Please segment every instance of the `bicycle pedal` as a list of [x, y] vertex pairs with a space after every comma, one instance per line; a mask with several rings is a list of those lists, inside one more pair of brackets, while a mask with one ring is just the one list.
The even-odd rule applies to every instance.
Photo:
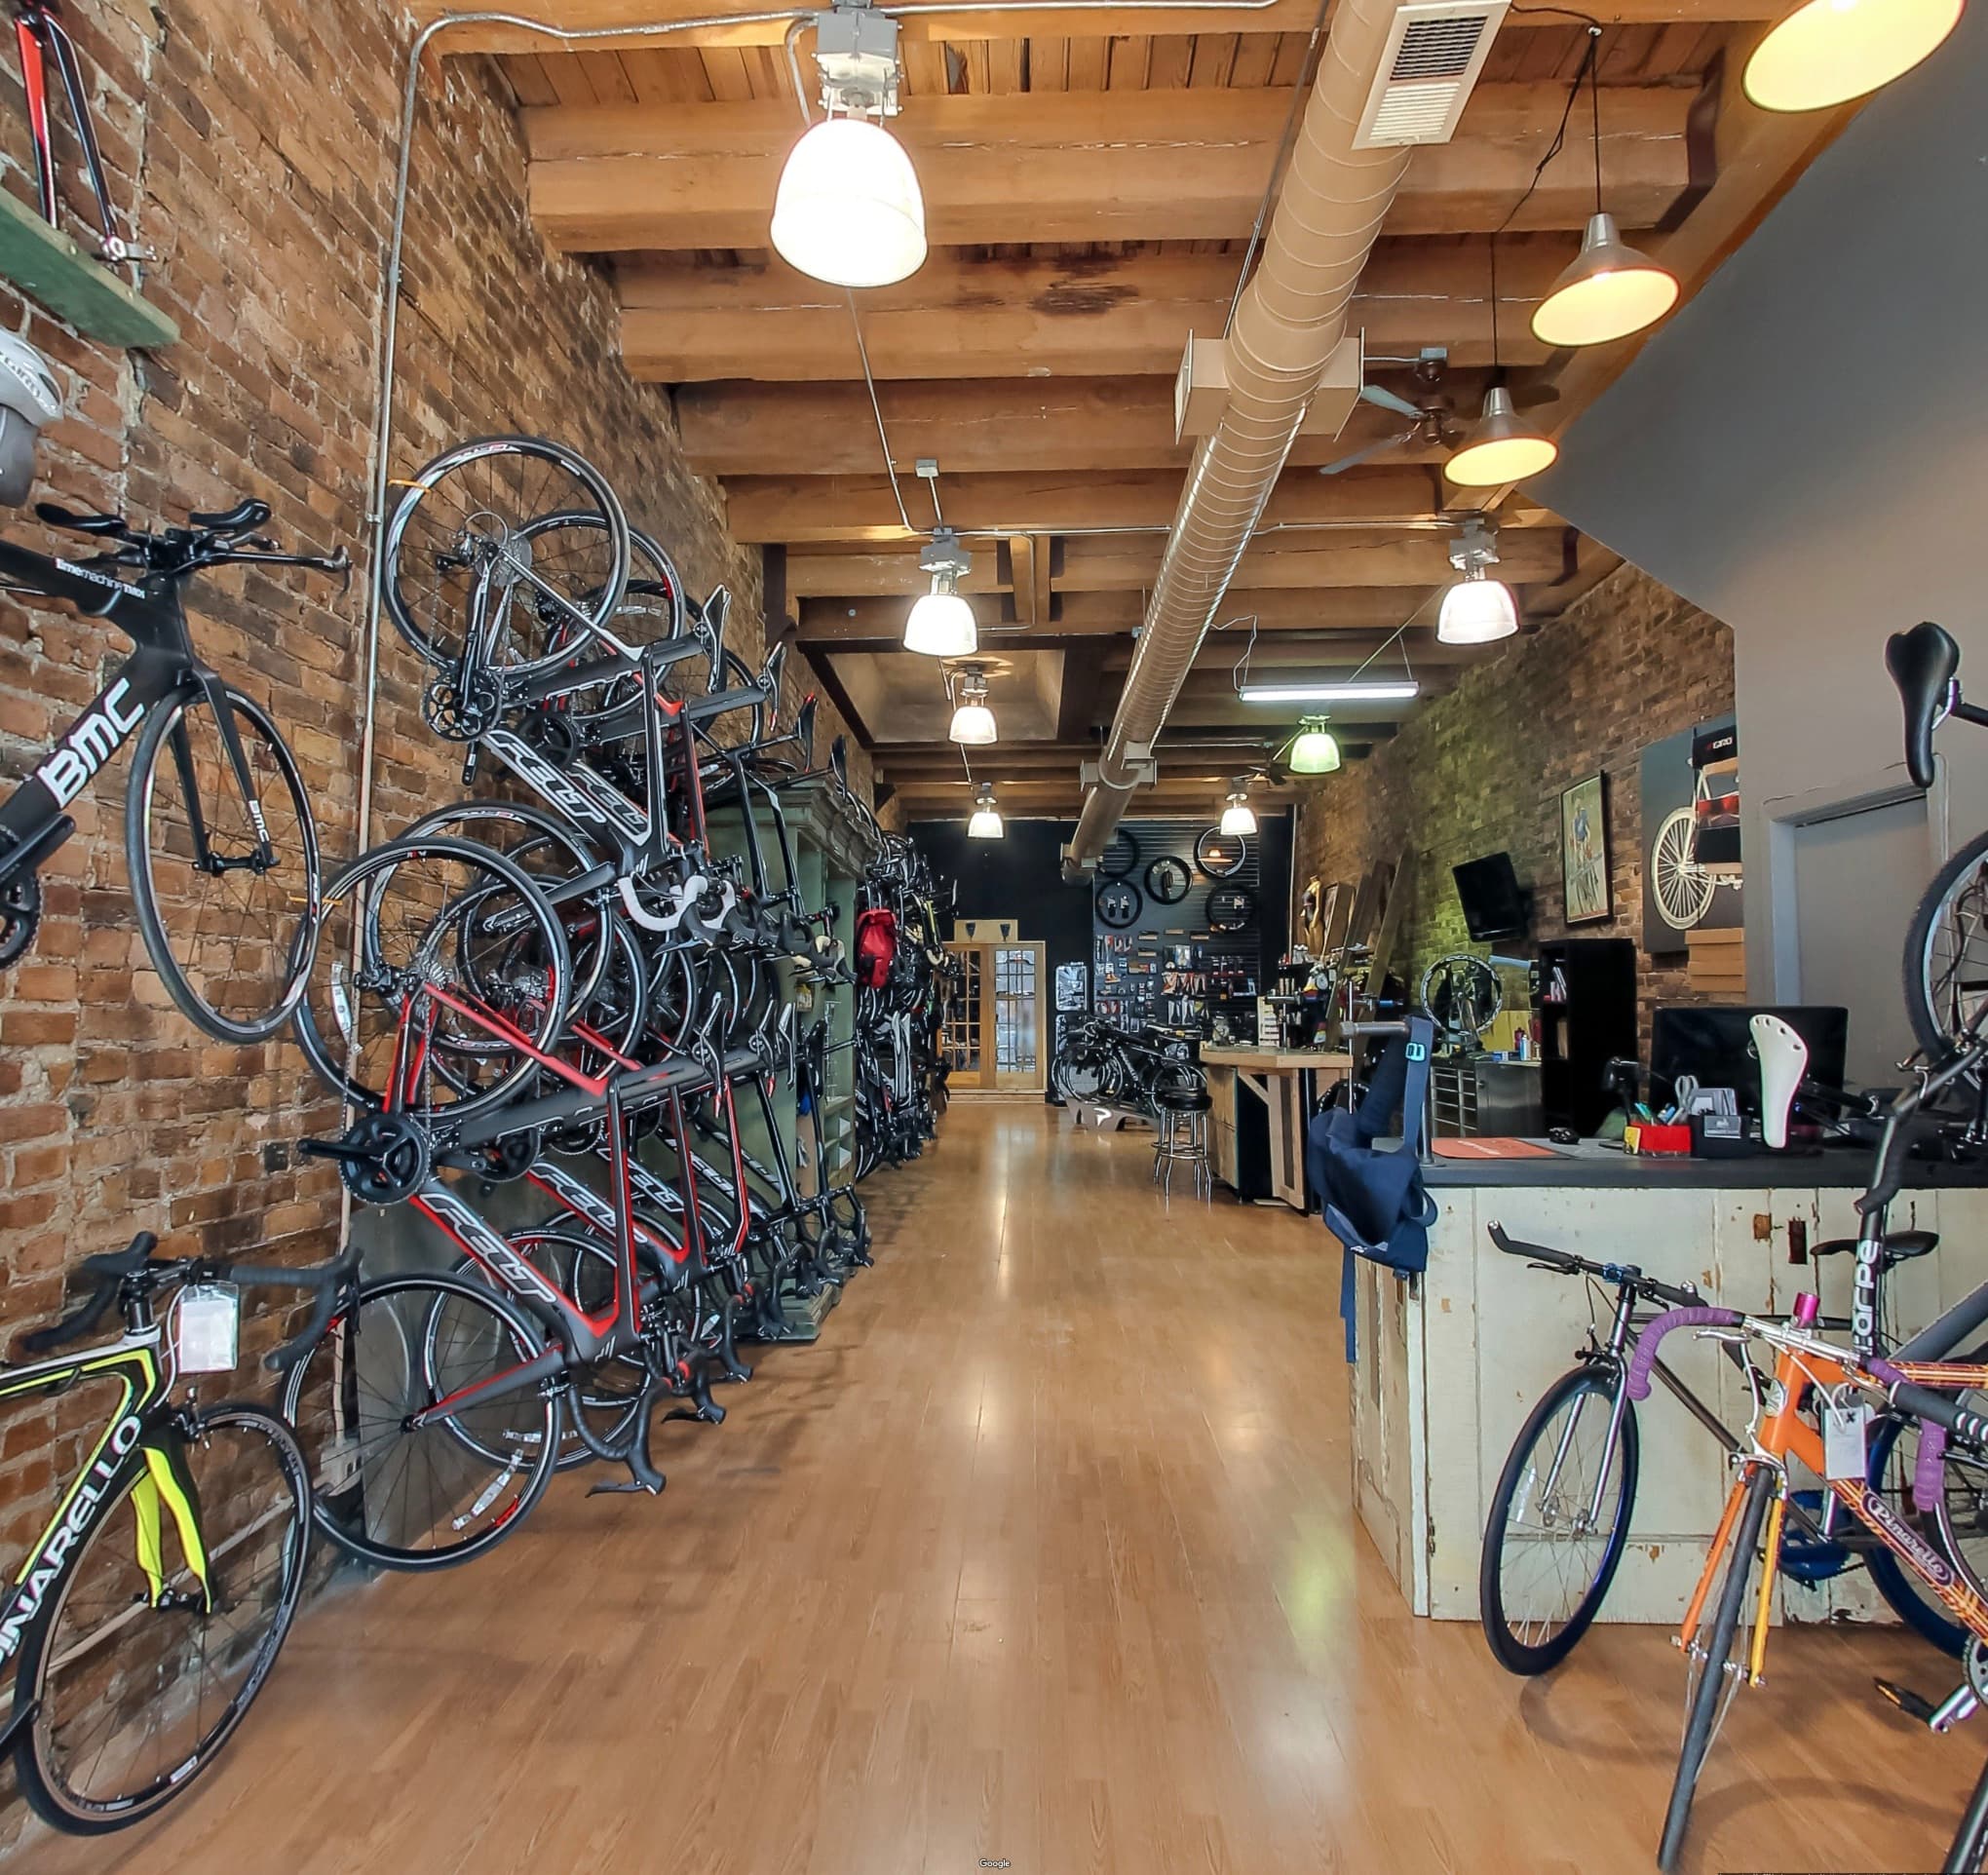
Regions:
[[1911, 1689], [1881, 1677], [1874, 1678], [1873, 1685], [1878, 1694], [1907, 1717], [1931, 1729], [1939, 1709]]

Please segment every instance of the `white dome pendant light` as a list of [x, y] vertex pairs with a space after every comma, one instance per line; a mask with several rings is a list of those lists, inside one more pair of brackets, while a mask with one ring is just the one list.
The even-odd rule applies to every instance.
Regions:
[[1640, 331], [1667, 314], [1680, 297], [1680, 283], [1667, 269], [1624, 242], [1613, 216], [1603, 208], [1598, 72], [1598, 28], [1591, 28], [1586, 63], [1591, 97], [1596, 210], [1587, 223], [1580, 251], [1536, 308], [1530, 323], [1535, 336], [1548, 346], [1571, 348], [1612, 342]]
[[994, 744], [998, 738], [994, 715], [987, 704], [988, 686], [979, 667], [968, 665], [958, 670], [954, 711], [948, 729], [949, 740], [964, 746], [982, 746]]
[[1217, 829], [1223, 836], [1251, 835], [1257, 833], [1257, 821], [1248, 799], [1248, 777], [1238, 777], [1232, 784]]
[[851, 288], [893, 285], [917, 271], [928, 255], [923, 197], [910, 158], [880, 121], [898, 112], [898, 22], [864, 6], [817, 14], [815, 51], [826, 119], [810, 127], [789, 153], [779, 181], [770, 226], [770, 242], [785, 261], [812, 278]]
[[1462, 577], [1444, 593], [1436, 633], [1439, 643], [1477, 644], [1491, 642], [1515, 634], [1518, 624], [1516, 605], [1509, 586], [1487, 577], [1486, 568], [1498, 560], [1495, 536], [1479, 515], [1472, 517], [1450, 548], [1449, 558]]
[[974, 810], [970, 818], [967, 832], [970, 839], [1001, 839], [1005, 832], [1004, 823], [997, 807], [992, 784], [982, 784], [978, 789]]
[[932, 575], [931, 591], [916, 600], [906, 620], [904, 649], [941, 658], [971, 657], [977, 649], [977, 627], [970, 603], [957, 592], [958, 580], [971, 569], [972, 555], [960, 544], [956, 531], [941, 524], [935, 529], [931, 542], [920, 552], [920, 567]]

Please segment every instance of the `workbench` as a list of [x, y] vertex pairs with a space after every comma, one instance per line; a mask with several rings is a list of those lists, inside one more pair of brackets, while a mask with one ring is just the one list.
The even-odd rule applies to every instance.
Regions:
[[1354, 1061], [1349, 1053], [1239, 1046], [1204, 1047], [1200, 1055], [1211, 1099], [1209, 1150], [1214, 1176], [1248, 1201], [1278, 1200], [1301, 1211], [1310, 1208], [1305, 1177], [1306, 1132], [1309, 1121], [1330, 1090], [1351, 1075]]

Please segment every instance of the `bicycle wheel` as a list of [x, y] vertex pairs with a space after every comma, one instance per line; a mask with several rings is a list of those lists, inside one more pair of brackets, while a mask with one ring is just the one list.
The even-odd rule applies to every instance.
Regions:
[[1935, 1056], [1957, 1043], [1970, 1024], [1988, 991], [1988, 832], [1983, 832], [1953, 856], [1934, 877], [1915, 912], [1905, 942], [1903, 983], [1906, 1006], [1918, 1045]]
[[1560, 1663], [1585, 1634], [1603, 1602], [1625, 1547], [1634, 1505], [1639, 1464], [1639, 1432], [1633, 1406], [1625, 1399], [1616, 1437], [1609, 1437], [1623, 1372], [1612, 1365], [1580, 1367], [1562, 1376], [1537, 1403], [1513, 1442], [1491, 1502], [1480, 1559], [1480, 1619], [1493, 1654], [1508, 1670], [1520, 1675], [1541, 1674]]
[[1701, 1627], [1688, 1651], [1687, 1717], [1680, 1756], [1658, 1855], [1659, 1867], [1666, 1872], [1673, 1866], [1686, 1830], [1697, 1784], [1708, 1747], [1744, 1670], [1744, 1663], [1732, 1657], [1748, 1585], [1756, 1565], [1762, 1527], [1776, 1485], [1774, 1473], [1763, 1466], [1753, 1469], [1726, 1562], [1707, 1642]]
[[[534, 1055], [484, 1021], [421, 991], [438, 988], [512, 1027], [539, 1052], [550, 1052], [565, 1024], [573, 975], [564, 930], [526, 871], [488, 848], [468, 841], [424, 837], [391, 842], [363, 856], [334, 878], [326, 892], [319, 955], [293, 1018], [297, 1040], [315, 1068], [333, 1090], [366, 1108], [380, 1108], [400, 1060], [399, 1105], [416, 1115], [464, 1117], [499, 1104], [539, 1071]], [[402, 1023], [415, 1027], [412, 1046], [401, 1055]]]
[[[160, 979], [177, 1007], [205, 1032], [223, 1042], [247, 1045], [268, 1040], [287, 1021], [303, 991], [316, 945], [320, 905], [319, 851], [313, 817], [297, 765], [271, 717], [257, 705], [230, 687], [225, 693], [256, 800], [245, 801], [225, 747], [219, 718], [206, 691], [191, 685], [150, 710], [136, 746], [126, 795], [125, 831], [129, 875], [140, 931]], [[259, 860], [266, 839], [270, 861]]]
[[[611, 484], [577, 452], [546, 440], [516, 436], [476, 440], [439, 455], [406, 483], [384, 535], [382, 595], [398, 631], [424, 659], [446, 670], [461, 666], [474, 636], [480, 638], [481, 663], [519, 677], [564, 663], [620, 606], [630, 572], [631, 541], [626, 517]], [[548, 517], [597, 516], [595, 528], [566, 527], [535, 539], [531, 524]], [[571, 635], [549, 640], [547, 619], [562, 623]]]
[[123, 1469], [22, 1651], [14, 1710], [40, 1707], [14, 1754], [22, 1792], [42, 1818], [71, 1833], [100, 1833], [136, 1822], [178, 1793], [213, 1760], [258, 1692], [287, 1635], [302, 1588], [310, 1532], [309, 1485], [303, 1457], [287, 1426], [259, 1407], [231, 1401], [201, 1412], [174, 1411], [159, 1423], [160, 1448], [149, 1462], [142, 1448]]
[[1942, 1868], [1946, 1875], [1981, 1875], [1988, 1870], [1988, 1765], [1985, 1765], [1974, 1786]]
[[[1872, 1431], [1868, 1479], [1890, 1506], [1938, 1548], [1979, 1593], [1988, 1568], [1988, 1469], [1956, 1444], [1946, 1451], [1946, 1497], [1929, 1526], [1911, 1500], [1911, 1483], [1917, 1448], [1918, 1422], [1887, 1417]], [[1960, 1658], [1969, 1632], [1953, 1619], [1916, 1573], [1903, 1567], [1890, 1550], [1878, 1546], [1865, 1557], [1873, 1585], [1905, 1626], [1949, 1656]]]
[[411, 1572], [452, 1565], [482, 1553], [518, 1526], [546, 1489], [559, 1451], [557, 1398], [541, 1383], [470, 1402], [459, 1411], [413, 1426], [409, 1418], [468, 1389], [511, 1373], [543, 1353], [544, 1341], [524, 1312], [481, 1284], [440, 1274], [414, 1274], [370, 1282], [288, 1377], [284, 1405], [305, 1453], [315, 1489], [313, 1513], [319, 1528], [345, 1552], [383, 1567]]
[[1687, 930], [1698, 925], [1709, 909], [1716, 890], [1714, 879], [1698, 868], [1693, 858], [1695, 815], [1691, 808], [1677, 809], [1662, 823], [1650, 854], [1654, 892], [1662, 916], [1673, 929]]

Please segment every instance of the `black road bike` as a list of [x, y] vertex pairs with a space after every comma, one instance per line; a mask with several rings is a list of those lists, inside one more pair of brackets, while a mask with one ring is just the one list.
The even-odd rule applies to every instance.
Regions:
[[316, 944], [320, 893], [319, 850], [313, 818], [296, 761], [267, 711], [206, 666], [193, 647], [180, 589], [195, 573], [232, 564], [298, 566], [343, 575], [350, 556], [289, 554], [257, 532], [271, 517], [267, 503], [247, 499], [227, 513], [191, 514], [191, 526], [144, 533], [115, 515], [78, 515], [49, 503], [36, 510], [44, 523], [102, 542], [104, 551], [74, 561], [0, 541], [0, 590], [53, 596], [115, 625], [134, 641], [134, 652], [0, 808], [0, 969], [19, 959], [32, 941], [44, 905], [37, 870], [76, 830], [68, 809], [134, 733], [138, 737], [127, 790], [125, 832], [131, 889], [144, 942], [167, 992], [189, 1019], [217, 1040], [243, 1045], [267, 1040], [284, 1025], [303, 992]]

